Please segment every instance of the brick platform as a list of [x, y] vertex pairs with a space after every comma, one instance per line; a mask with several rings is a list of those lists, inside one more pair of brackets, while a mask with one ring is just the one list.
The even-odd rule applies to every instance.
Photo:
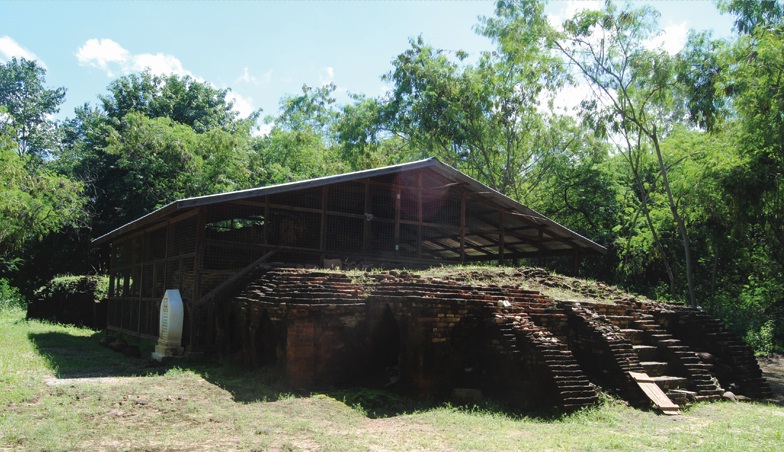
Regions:
[[414, 394], [444, 397], [457, 393], [480, 394], [524, 408], [555, 408], [568, 411], [597, 403], [597, 386], [617, 394], [635, 404], [647, 402], [628, 372], [646, 372], [678, 403], [715, 399], [729, 386], [749, 397], [765, 397], [770, 393], [750, 350], [716, 321], [703, 313], [683, 307], [618, 299], [613, 303], [591, 303], [554, 300], [539, 293], [512, 287], [482, 286], [425, 278], [406, 272], [369, 273], [351, 278], [344, 273], [274, 267], [260, 275], [216, 311], [217, 351], [251, 366], [275, 365], [282, 370], [293, 387], [357, 384], [391, 387]]

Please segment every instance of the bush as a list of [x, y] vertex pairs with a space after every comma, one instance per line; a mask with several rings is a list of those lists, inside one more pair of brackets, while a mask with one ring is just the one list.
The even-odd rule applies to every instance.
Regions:
[[25, 300], [20, 293], [18, 289], [10, 285], [6, 279], [0, 279], [0, 311], [3, 311], [16, 308], [20, 309], [25, 307]]
[[101, 300], [105, 298], [108, 292], [109, 281], [107, 276], [85, 275], [67, 275], [55, 277], [46, 285], [38, 289], [35, 293], [35, 297], [48, 297], [54, 294], [69, 295], [73, 295], [83, 293], [92, 293], [95, 300]]
[[108, 290], [108, 278], [104, 276], [84, 275], [80, 276], [61, 276], [54, 278], [46, 285], [36, 290], [31, 301], [28, 306], [27, 317], [32, 318], [86, 326], [98, 329], [104, 328], [106, 324], [107, 307], [106, 298]]
[[758, 329], [753, 329], [748, 331], [744, 339], [748, 345], [752, 347], [756, 355], [761, 356], [766, 356], [772, 354], [774, 347], [774, 342], [775, 322], [772, 320], [768, 320]]

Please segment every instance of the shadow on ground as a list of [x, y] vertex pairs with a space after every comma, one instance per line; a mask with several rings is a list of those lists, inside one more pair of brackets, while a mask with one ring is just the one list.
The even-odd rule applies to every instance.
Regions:
[[[279, 370], [273, 366], [250, 371], [233, 363], [205, 362], [182, 359], [173, 359], [160, 363], [149, 358], [154, 347], [151, 342], [129, 339], [129, 343], [139, 348], [141, 357], [130, 357], [99, 344], [105, 333], [97, 332], [88, 336], [80, 336], [57, 332], [29, 334], [29, 338], [41, 356], [45, 358], [57, 379], [90, 379], [91, 384], [104, 378], [108, 381], [124, 377], [139, 377], [164, 375], [173, 369], [191, 371], [210, 383], [230, 393], [236, 403], [272, 402], [293, 397], [308, 397], [314, 394], [323, 394], [341, 402], [363, 413], [369, 418], [385, 418], [452, 405], [446, 400], [413, 398], [403, 394], [379, 388], [360, 387], [326, 388], [317, 391], [296, 389], [287, 386]], [[563, 415], [555, 412], [531, 412], [521, 413], [489, 400], [477, 406], [453, 406], [457, 409], [498, 413], [507, 416], [522, 416], [546, 419], [555, 419]]]

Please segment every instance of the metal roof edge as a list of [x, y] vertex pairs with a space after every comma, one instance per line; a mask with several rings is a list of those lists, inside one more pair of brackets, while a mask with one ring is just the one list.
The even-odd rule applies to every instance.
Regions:
[[192, 207], [212, 204], [223, 201], [228, 201], [281, 193], [293, 190], [318, 187], [332, 183], [348, 181], [394, 173], [402, 171], [423, 168], [435, 165], [438, 159], [432, 157], [427, 159], [395, 165], [328, 176], [267, 186], [189, 198], [183, 199], [178, 201], [181, 207]]
[[251, 197], [275, 194], [298, 189], [318, 187], [332, 183], [347, 181], [394, 173], [407, 170], [429, 167], [441, 163], [435, 156], [426, 159], [383, 167], [328, 176], [267, 186], [201, 196], [181, 199], [170, 203], [111, 231], [93, 240], [92, 245], [99, 245], [114, 237], [130, 231], [135, 227], [149, 223], [167, 214], [172, 210], [187, 209], [227, 201], [243, 199]]
[[590, 248], [602, 254], [607, 254], [607, 248], [566, 227], [544, 215], [539, 213], [507, 196], [449, 165], [436, 159], [434, 166], [447, 174], [441, 174], [458, 178], [483, 192], [486, 192], [506, 206], [515, 210], [519, 210], [521, 214], [529, 215], [534, 219], [540, 220], [548, 226], [568, 236], [572, 236], [581, 241], [588, 248]]
[[147, 214], [106, 233], [92, 240], [92, 245], [99, 245], [111, 238], [122, 234], [131, 230], [135, 227], [151, 223], [160, 217], [163, 217], [170, 213], [170, 211], [175, 211], [179, 208], [178, 201], [174, 201]]
[[93, 240], [93, 245], [99, 245], [115, 237], [131, 231], [135, 228], [152, 222], [167, 215], [172, 211], [194, 208], [221, 202], [238, 200], [252, 197], [276, 194], [300, 189], [315, 188], [334, 183], [349, 181], [395, 173], [403, 171], [430, 167], [445, 176], [454, 178], [470, 186], [479, 193], [487, 193], [501, 205], [520, 214], [530, 216], [532, 220], [539, 221], [563, 235], [570, 237], [584, 247], [603, 254], [607, 253], [608, 249], [497, 191], [434, 157], [426, 159], [378, 168], [268, 186], [182, 199], [175, 201], [111, 231]]

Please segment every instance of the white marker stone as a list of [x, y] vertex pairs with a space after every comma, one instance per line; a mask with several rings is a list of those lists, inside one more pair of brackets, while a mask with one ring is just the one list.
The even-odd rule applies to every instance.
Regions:
[[174, 289], [166, 291], [161, 303], [160, 310], [160, 315], [159, 338], [155, 350], [152, 354], [152, 358], [159, 361], [166, 357], [178, 356], [182, 354], [184, 350], [181, 346], [183, 319], [184, 314], [183, 305], [179, 290]]

